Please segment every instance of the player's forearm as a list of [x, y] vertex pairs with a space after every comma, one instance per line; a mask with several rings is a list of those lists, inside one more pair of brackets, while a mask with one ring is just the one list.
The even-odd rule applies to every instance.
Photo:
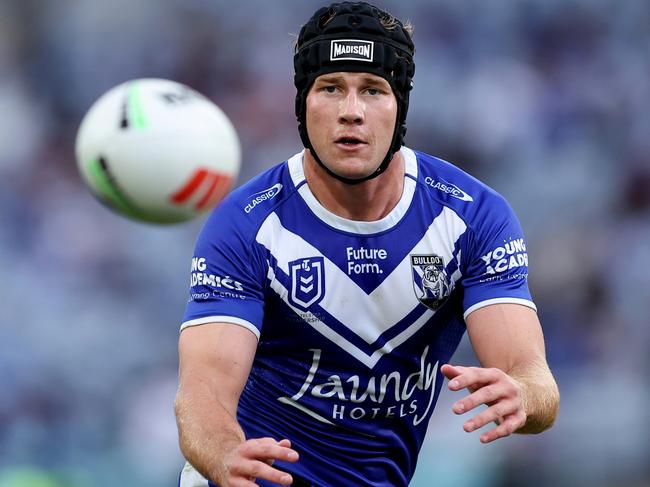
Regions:
[[526, 423], [515, 432], [522, 434], [533, 434], [540, 433], [552, 426], [556, 418], [559, 407], [559, 391], [554, 378], [546, 363], [530, 363], [522, 367], [516, 367], [508, 372], [522, 387], [522, 396], [526, 417]]
[[245, 441], [245, 435], [233, 415], [226, 410], [221, 403], [206, 387], [199, 384], [180, 389], [176, 397], [175, 410], [181, 451], [189, 463], [200, 473], [205, 477], [220, 484], [224, 475], [223, 464], [226, 453]]

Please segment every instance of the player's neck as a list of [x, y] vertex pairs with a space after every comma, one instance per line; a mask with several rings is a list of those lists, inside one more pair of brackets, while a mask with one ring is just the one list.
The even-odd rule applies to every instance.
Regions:
[[347, 219], [359, 221], [377, 221], [389, 214], [399, 201], [403, 192], [405, 169], [404, 159], [401, 152], [396, 153], [385, 172], [373, 179], [356, 185], [349, 185], [337, 180], [329, 175], [315, 160], [306, 149], [303, 162], [306, 180], [312, 193], [322, 206], [334, 214]]

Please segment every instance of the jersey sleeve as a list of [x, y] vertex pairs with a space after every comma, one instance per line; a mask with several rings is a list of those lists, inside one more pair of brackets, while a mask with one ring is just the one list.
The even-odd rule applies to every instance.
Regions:
[[499, 195], [491, 194], [480, 204], [481, 209], [476, 216], [468, 234], [467, 257], [463, 280], [464, 296], [463, 300], [464, 318], [477, 309], [491, 304], [504, 303], [513, 303], [520, 304], [536, 309], [528, 287], [528, 255], [522, 228], [510, 205]]
[[221, 206], [215, 210], [207, 221], [198, 237], [191, 263], [190, 276], [190, 292], [181, 326], [181, 330], [187, 327], [215, 322], [233, 323], [247, 328], [259, 338], [261, 330], [264, 307], [264, 289], [266, 274], [264, 266], [265, 260], [260, 258], [253, 236], [254, 229], [245, 226], [248, 222], [239, 215], [239, 208], [224, 201]]

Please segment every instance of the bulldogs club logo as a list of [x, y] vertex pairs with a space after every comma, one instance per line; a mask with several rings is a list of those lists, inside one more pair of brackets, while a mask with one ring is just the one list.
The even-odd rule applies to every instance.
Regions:
[[445, 269], [443, 258], [434, 254], [429, 255], [411, 255], [411, 260], [413, 283], [414, 289], [416, 296], [420, 302], [429, 308], [435, 311], [444, 303], [451, 293], [452, 287], [449, 278]]
[[310, 306], [319, 302], [323, 299], [325, 290], [324, 267], [324, 261], [323, 257], [309, 257], [289, 262], [289, 266], [291, 282], [291, 289], [289, 295], [289, 302], [294, 306], [306, 312]]

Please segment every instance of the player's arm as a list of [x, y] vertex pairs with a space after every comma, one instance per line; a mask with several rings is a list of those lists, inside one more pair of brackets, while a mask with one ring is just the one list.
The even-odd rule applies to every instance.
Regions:
[[559, 405], [559, 392], [555, 381], [546, 361], [543, 334], [536, 312], [532, 309], [519, 304], [494, 304], [477, 309], [467, 316], [466, 322], [469, 338], [482, 367], [463, 367], [446, 364], [440, 370], [450, 380], [449, 389], [456, 391], [467, 388], [471, 393], [455, 403], [452, 410], [458, 415], [473, 410], [482, 403], [489, 407], [464, 423], [464, 431], [473, 431], [495, 421], [497, 426], [482, 434], [480, 440], [485, 443], [516, 433], [539, 433], [549, 428], [555, 420]]
[[257, 338], [250, 330], [237, 325], [222, 323], [216, 323], [186, 328], [181, 332], [179, 344], [179, 388], [176, 399], [175, 408], [181, 450], [186, 459], [204, 476], [222, 487], [255, 486], [255, 477], [288, 486], [292, 480], [290, 475], [271, 466], [274, 460], [296, 461], [298, 456], [287, 439], [279, 441], [269, 438], [247, 440], [236, 419], [238, 401], [249, 374], [257, 346]]

